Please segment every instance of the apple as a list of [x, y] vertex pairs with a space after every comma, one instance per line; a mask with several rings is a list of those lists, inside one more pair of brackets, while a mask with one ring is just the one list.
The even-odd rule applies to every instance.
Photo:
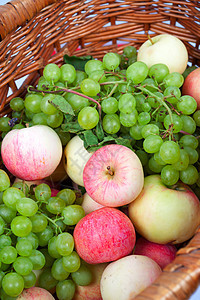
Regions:
[[147, 240], [142, 237], [141, 237], [136, 240], [134, 251], [135, 256], [136, 255], [143, 255], [148, 257], [154, 260], [161, 268], [162, 269], [174, 260], [176, 256], [177, 249], [174, 245], [168, 244], [160, 244], [152, 242]]
[[140, 47], [138, 51], [137, 57], [137, 61], [141, 61], [145, 63], [149, 68], [153, 65], [158, 63], [162, 63], [167, 65], [169, 69], [170, 73], [175, 72], [182, 74], [185, 70], [187, 66], [188, 60], [188, 53], [186, 48], [183, 42], [178, 38], [172, 35], [168, 34], [161, 34], [153, 37], [144, 42]]
[[104, 206], [95, 201], [89, 196], [87, 192], [83, 194], [83, 200], [81, 205], [83, 208], [85, 212], [85, 214], [89, 214], [91, 212], [101, 208], [104, 207]]
[[147, 256], [137, 255], [129, 255], [111, 263], [107, 266], [103, 272], [100, 283], [100, 288], [103, 300], [127, 300], [132, 299], [150, 285], [161, 275], [162, 271], [158, 264]]
[[51, 293], [50, 293], [46, 290], [42, 288], [38, 287], [30, 287], [32, 288], [24, 289], [21, 295], [17, 297], [17, 300], [49, 300], [55, 300], [55, 299]]
[[64, 163], [64, 167], [68, 175], [72, 180], [72, 181], [81, 186], [84, 186], [83, 179], [83, 170], [87, 161], [91, 157], [92, 153], [88, 152], [84, 147], [84, 143], [82, 139], [79, 138], [79, 136], [74, 136], [68, 143], [65, 148], [64, 151], [65, 160]]
[[102, 300], [102, 298], [100, 290], [100, 282], [102, 275], [103, 272], [108, 265], [108, 263], [102, 263], [100, 264], [94, 264], [96, 265], [87, 264], [87, 266], [91, 272], [92, 274], [92, 282], [88, 285], [84, 286], [76, 285], [76, 289], [75, 294], [73, 298], [73, 300]]
[[8, 170], [16, 177], [25, 180], [35, 180], [42, 179], [52, 174], [60, 162], [62, 155], [62, 145], [60, 139], [56, 133], [53, 129], [45, 125], [36, 125], [31, 127], [20, 129], [15, 129], [8, 132], [2, 142], [1, 149], [1, 154], [3, 162]]
[[183, 84], [182, 89], [182, 95], [187, 95], [191, 96], [196, 100], [197, 104], [197, 108], [199, 111], [200, 107], [200, 68], [196, 68], [198, 69], [193, 70], [186, 78]]
[[104, 207], [94, 211], [90, 213], [84, 217], [79, 221], [75, 227], [73, 235], [74, 237], [75, 248], [80, 257], [86, 262], [90, 264], [95, 264], [108, 262], [116, 260], [131, 253], [135, 244], [135, 230], [133, 225], [131, 221], [124, 213], [119, 210], [115, 208]]
[[180, 182], [170, 188], [166, 186], [162, 183], [160, 175], [150, 175], [145, 177], [144, 188], [138, 197], [133, 202], [129, 204], [129, 217], [132, 221], [138, 233], [146, 239], [155, 243], [165, 244], [169, 243], [176, 244], [184, 242], [192, 237], [200, 224], [200, 204], [199, 200], [192, 190], [186, 185]]
[[102, 147], [93, 153], [86, 164], [83, 173], [83, 180], [86, 191], [91, 198], [102, 205], [112, 207], [117, 207], [125, 205], [133, 201], [139, 194], [143, 188], [144, 178], [143, 168], [140, 160], [136, 154], [130, 149], [124, 146], [116, 144], [111, 144]]

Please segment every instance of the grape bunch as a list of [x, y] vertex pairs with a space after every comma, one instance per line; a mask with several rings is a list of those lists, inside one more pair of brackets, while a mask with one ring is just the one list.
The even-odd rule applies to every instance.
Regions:
[[[137, 52], [134, 46], [126, 46], [121, 54], [110, 52], [105, 54], [102, 60], [92, 59], [85, 63], [84, 71], [76, 70], [72, 64], [65, 63], [60, 67], [52, 62], [46, 65], [36, 87], [29, 87], [25, 99], [15, 98], [11, 100], [12, 118], [5, 117], [0, 119], [0, 128], [3, 137], [10, 129], [24, 127], [27, 122], [30, 126], [38, 124], [45, 124], [55, 129], [65, 146], [72, 135], [77, 133], [84, 141], [84, 145], [89, 152], [105, 144], [112, 143], [121, 143], [130, 147], [139, 157], [144, 168], [145, 175], [156, 174], [161, 174], [162, 182], [168, 186], [172, 186], [180, 180], [184, 183], [192, 186], [199, 185], [199, 170], [198, 166], [199, 150], [199, 141], [200, 113], [197, 109], [197, 104], [194, 98], [188, 95], [182, 95], [181, 90], [184, 80], [184, 75], [176, 72], [170, 73], [168, 68], [165, 64], [159, 63], [148, 68], [146, 64], [137, 60]], [[9, 125], [17, 120], [15, 125]]]
[[66, 188], [59, 191], [56, 196], [52, 196], [51, 188], [47, 184], [42, 183], [35, 187], [28, 187], [25, 182], [16, 182], [11, 185], [10, 179], [6, 172], [1, 169], [0, 172], [0, 286], [1, 300], [14, 299], [22, 292], [24, 288], [29, 288], [35, 285], [37, 280], [36, 273], [40, 269], [40, 273], [37, 285], [49, 291], [56, 290], [56, 295], [59, 300], [68, 299], [72, 299], [77, 285], [88, 285], [92, 279], [92, 275], [90, 270], [74, 249], [73, 229], [80, 219], [86, 215], [80, 203], [80, 196], [74, 190]]

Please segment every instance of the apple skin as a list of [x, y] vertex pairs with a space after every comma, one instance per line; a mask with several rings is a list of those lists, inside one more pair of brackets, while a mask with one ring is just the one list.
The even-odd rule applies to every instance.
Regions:
[[83, 173], [83, 180], [86, 191], [93, 200], [104, 206], [117, 207], [125, 205], [133, 201], [139, 194], [143, 188], [144, 178], [143, 168], [140, 160], [136, 154], [130, 149], [124, 146], [115, 144], [111, 144], [102, 147], [93, 153], [86, 164]]
[[132, 299], [150, 285], [161, 275], [162, 271], [158, 264], [147, 256], [137, 255], [129, 255], [118, 260], [110, 263], [105, 269], [102, 275], [100, 283], [100, 288], [103, 300], [128, 300]]
[[91, 213], [91, 212], [104, 207], [104, 206], [95, 201], [89, 196], [87, 192], [83, 194], [83, 200], [81, 205], [83, 208], [85, 212], [85, 214], [87, 214]]
[[197, 104], [197, 108], [199, 111], [200, 107], [200, 68], [197, 68], [188, 75], [185, 80], [182, 87], [182, 95], [187, 95], [191, 96], [196, 100]]
[[27, 128], [19, 129], [15, 129], [7, 133], [5, 137], [2, 142], [1, 151], [2, 160], [6, 167], [14, 176], [24, 180], [35, 180], [42, 179], [52, 174], [60, 162], [62, 155], [62, 145], [60, 139], [54, 130], [47, 126], [43, 125], [37, 125]]
[[160, 244], [151, 242], [147, 240], [142, 237], [141, 237], [136, 240], [134, 251], [135, 256], [136, 255], [143, 255], [148, 257], [154, 260], [161, 268], [162, 269], [174, 260], [176, 256], [177, 249], [174, 245], [168, 244]]
[[104, 207], [92, 212], [84, 217], [79, 221], [75, 227], [73, 235], [74, 237], [75, 248], [80, 257], [86, 262], [90, 264], [95, 264], [108, 262], [116, 260], [131, 253], [133, 250], [135, 243], [136, 236], [134, 227], [130, 219], [122, 212], [115, 208]]
[[170, 243], [175, 244], [181, 243], [191, 238], [200, 224], [200, 204], [199, 200], [192, 190], [186, 185], [181, 182], [175, 185], [174, 189], [169, 188], [162, 183], [160, 175], [150, 175], [145, 177], [144, 188], [136, 200], [129, 204], [129, 211], [128, 209], [129, 217], [133, 223], [137, 232], [142, 236], [148, 240], [155, 243], [164, 244]]
[[65, 160], [64, 163], [64, 167], [68, 175], [74, 183], [75, 183], [81, 186], [84, 186], [83, 177], [83, 170], [87, 161], [92, 155], [92, 153], [88, 152], [84, 147], [84, 143], [82, 139], [79, 138], [79, 136], [74, 136], [68, 143], [65, 148], [64, 151]]
[[162, 34], [152, 37], [151, 40], [153, 41], [153, 45], [150, 40], [145, 41], [140, 47], [138, 51], [137, 57], [137, 61], [141, 61], [145, 63], [149, 68], [153, 65], [158, 63], [162, 63], [167, 65], [169, 69], [170, 73], [175, 72], [182, 74], [185, 70], [187, 66], [188, 60], [188, 53], [186, 48], [184, 44], [181, 40], [174, 36], [169, 34]]
[[51, 294], [46, 290], [42, 288], [38, 287], [32, 287], [28, 289], [24, 289], [21, 295], [19, 296], [18, 296], [17, 300], [45, 300], [55, 300], [55, 299], [52, 294]]

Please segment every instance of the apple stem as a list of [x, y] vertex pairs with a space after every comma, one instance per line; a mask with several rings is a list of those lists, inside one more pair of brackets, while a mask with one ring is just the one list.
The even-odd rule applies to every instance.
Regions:
[[149, 34], [147, 36], [149, 41], [150, 41], [153, 46], [154, 43], [152, 39]]
[[108, 174], [112, 176], [114, 175], [114, 172], [112, 171], [110, 166], [107, 166]]

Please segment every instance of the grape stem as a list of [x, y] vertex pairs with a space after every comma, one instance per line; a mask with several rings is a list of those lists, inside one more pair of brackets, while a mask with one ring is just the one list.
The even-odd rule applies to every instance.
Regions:
[[[61, 228], [57, 225], [55, 221], [50, 218], [46, 215], [40, 210], [38, 212], [41, 214], [50, 222], [56, 227], [56, 233], [58, 229], [61, 234], [62, 232]], [[65, 217], [61, 217], [57, 219], [56, 220], [56, 221], [61, 220], [65, 219], [63, 218]]]

